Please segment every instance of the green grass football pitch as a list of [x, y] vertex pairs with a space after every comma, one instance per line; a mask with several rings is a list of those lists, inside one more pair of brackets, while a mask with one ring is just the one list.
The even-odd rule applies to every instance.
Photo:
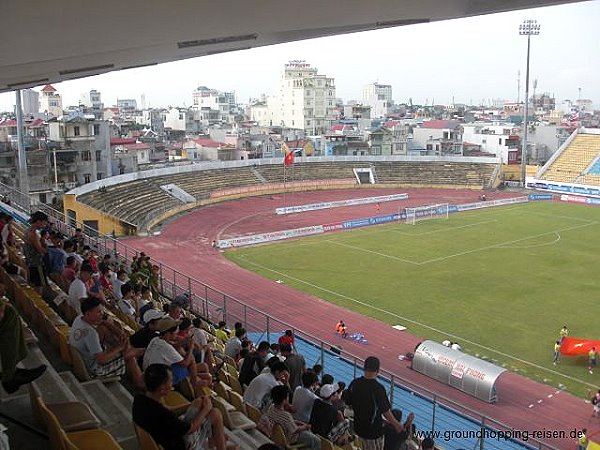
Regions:
[[588, 374], [586, 357], [562, 357], [557, 367], [552, 364], [553, 346], [560, 328], [566, 323], [573, 337], [600, 339], [600, 208], [548, 202], [537, 202], [452, 214], [446, 219], [425, 220], [412, 225], [402, 222], [229, 251], [225, 255], [241, 266], [273, 280], [280, 280], [297, 289], [388, 323], [406, 326], [409, 332], [439, 341], [447, 339], [459, 342], [466, 352], [484, 358], [529, 377], [586, 397], [600, 382], [600, 366], [594, 375]]

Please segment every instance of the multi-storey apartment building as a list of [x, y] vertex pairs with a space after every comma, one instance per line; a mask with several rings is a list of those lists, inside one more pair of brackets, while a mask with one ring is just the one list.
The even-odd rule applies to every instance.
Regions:
[[58, 94], [56, 89], [52, 85], [48, 84], [41, 91], [39, 111], [45, 114], [49, 117], [57, 117], [63, 114], [62, 100], [60, 94]]
[[58, 183], [66, 189], [112, 176], [109, 130], [108, 123], [95, 119], [93, 115], [85, 115], [81, 113], [70, 114], [49, 121], [49, 137], [53, 144], [52, 153], [56, 153], [56, 160]]
[[363, 91], [363, 104], [371, 106], [371, 118], [382, 118], [386, 117], [393, 103], [392, 94], [392, 86], [376, 83], [372, 83], [364, 86]]
[[303, 61], [294, 60], [286, 64], [279, 85], [277, 95], [269, 99], [269, 107], [272, 111], [273, 125], [278, 125], [305, 130], [307, 133], [320, 134], [328, 130], [336, 117], [335, 93], [335, 83], [333, 78], [318, 73], [318, 69]]

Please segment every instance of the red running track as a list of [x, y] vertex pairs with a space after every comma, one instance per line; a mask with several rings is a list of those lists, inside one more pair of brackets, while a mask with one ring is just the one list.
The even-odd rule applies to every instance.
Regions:
[[[588, 428], [588, 436], [600, 430], [600, 420], [591, 418], [591, 405], [576, 397], [510, 372], [503, 374], [498, 382], [499, 402], [493, 405], [481, 401], [411, 370], [408, 363], [398, 359], [398, 355], [411, 351], [422, 338], [403, 331], [396, 330], [387, 324], [326, 302], [320, 299], [266, 279], [232, 264], [210, 245], [214, 239], [321, 224], [354, 218], [395, 213], [402, 207], [438, 203], [465, 203], [479, 200], [480, 191], [394, 189], [362, 189], [288, 194], [285, 198], [285, 206], [407, 192], [410, 199], [398, 202], [382, 202], [378, 214], [374, 204], [330, 209], [283, 216], [274, 215], [274, 208], [284, 206], [284, 195], [250, 198], [217, 204], [194, 211], [167, 224], [158, 236], [128, 239], [127, 243], [157, 260], [261, 310], [270, 311], [274, 317], [308, 333], [327, 341], [335, 340], [332, 329], [337, 319], [342, 318], [355, 329], [379, 331], [367, 333], [369, 342], [367, 346], [348, 341], [343, 342], [343, 349], [363, 358], [373, 354], [380, 358], [385, 369], [493, 419], [519, 430], [566, 430]], [[563, 439], [542, 439], [549, 444], [560, 449], [574, 449], [574, 439], [568, 437]], [[521, 195], [509, 192], [487, 193], [488, 199]]]

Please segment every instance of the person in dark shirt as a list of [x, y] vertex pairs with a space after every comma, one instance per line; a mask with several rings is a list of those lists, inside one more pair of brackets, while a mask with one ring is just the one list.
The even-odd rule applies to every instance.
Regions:
[[[406, 444], [409, 438], [413, 428], [414, 414], [412, 413], [408, 415], [406, 422], [403, 424], [404, 430], [399, 433], [388, 423], [384, 423], [384, 433], [385, 439], [384, 446], [384, 450], [403, 450], [407, 448]], [[398, 409], [393, 409], [392, 413], [399, 423], [402, 421], [402, 411]]]
[[[129, 340], [132, 346], [136, 348], [147, 348], [151, 340], [155, 337], [159, 336], [157, 329], [160, 319], [164, 317], [163, 313], [157, 310], [149, 310], [144, 313], [143, 319], [146, 325], [130, 336]], [[137, 360], [141, 368], [142, 362], [143, 355]]]
[[344, 445], [349, 442], [349, 433], [350, 425], [348, 420], [344, 418], [341, 412], [337, 411], [332, 402], [338, 395], [339, 386], [336, 384], [326, 384], [321, 387], [319, 391], [320, 398], [315, 399], [311, 412], [310, 421], [313, 433], [317, 434], [332, 441], [336, 445]]
[[185, 450], [191, 448], [201, 448], [202, 443], [206, 438], [210, 438], [211, 444], [218, 450], [227, 450], [227, 446], [221, 413], [212, 406], [211, 399], [207, 396], [198, 397], [191, 403], [182, 419], [176, 415], [184, 411], [172, 410], [164, 406], [163, 401], [164, 396], [172, 389], [172, 375], [171, 370], [168, 366], [161, 364], [151, 364], [144, 373], [144, 381], [146, 385], [146, 394], [139, 394], [134, 397], [132, 412], [132, 416], [134, 423], [142, 428], [150, 434], [158, 445], [162, 446], [164, 450]]
[[267, 355], [270, 349], [270, 344], [266, 341], [259, 342], [259, 344], [256, 352], [252, 352], [245, 357], [239, 373], [239, 382], [243, 385], [249, 385], [254, 378], [261, 373], [265, 366], [265, 361], [264, 359]]
[[401, 423], [397, 421], [391, 411], [391, 407], [385, 389], [377, 380], [380, 367], [379, 359], [371, 355], [364, 362], [364, 376], [353, 380], [346, 391], [344, 400], [354, 411], [354, 431], [363, 441], [363, 449], [369, 450], [376, 449], [383, 449], [384, 441], [383, 416], [398, 433], [404, 430]]

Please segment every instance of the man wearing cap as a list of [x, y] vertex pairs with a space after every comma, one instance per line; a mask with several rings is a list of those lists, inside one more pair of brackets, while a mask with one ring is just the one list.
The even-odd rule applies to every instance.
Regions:
[[189, 307], [190, 303], [190, 295], [188, 292], [184, 292], [184, 293], [177, 296], [173, 299], [172, 303], [177, 305], [181, 307], [182, 309], [186, 309]]
[[130, 336], [130, 341], [131, 345], [137, 348], [147, 348], [153, 338], [159, 336], [158, 327], [159, 320], [163, 318], [164, 316], [163, 312], [154, 309], [150, 309], [144, 313], [143, 318], [145, 324], [146, 325]]
[[79, 351], [91, 376], [96, 377], [102, 377], [122, 375], [128, 370], [135, 385], [143, 388], [143, 379], [142, 374], [135, 360], [144, 350], [131, 347], [126, 337], [122, 336], [117, 345], [107, 351], [102, 347], [97, 328], [105, 320], [103, 308], [99, 299], [88, 297], [81, 302], [81, 315], [77, 316], [73, 323], [69, 337], [69, 344]]
[[209, 373], [208, 366], [204, 363], [196, 365], [193, 351], [198, 347], [195, 341], [191, 341], [185, 356], [178, 352], [173, 343], [176, 343], [176, 334], [180, 321], [174, 320], [172, 317], [168, 316], [157, 321], [156, 330], [159, 336], [153, 338], [148, 345], [144, 354], [143, 361], [143, 370], [152, 364], [165, 364], [171, 367], [173, 374], [173, 384], [176, 385], [188, 377], [196, 390], [196, 394], [199, 394], [202, 387], [210, 385], [212, 381], [212, 377]]
[[378, 358], [371, 356], [364, 361], [364, 376], [353, 380], [344, 395], [344, 400], [354, 410], [354, 431], [361, 438], [363, 445], [363, 450], [383, 450], [384, 444], [383, 416], [394, 429], [399, 433], [403, 430], [403, 425], [397, 421], [391, 411], [391, 406], [384, 387], [377, 380], [381, 363]]
[[310, 417], [310, 423], [314, 433], [330, 440], [335, 444], [340, 445], [344, 445], [349, 442], [349, 433], [350, 425], [349, 420], [344, 418], [341, 412], [332, 405], [332, 401], [338, 397], [339, 384], [325, 384], [320, 388], [319, 393], [320, 398], [315, 399]]

